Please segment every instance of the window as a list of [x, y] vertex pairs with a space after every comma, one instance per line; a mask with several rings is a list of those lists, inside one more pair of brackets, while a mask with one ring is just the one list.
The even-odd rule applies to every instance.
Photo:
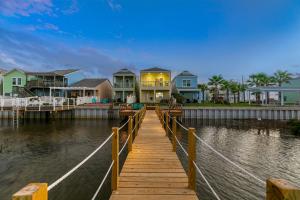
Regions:
[[17, 77], [19, 78], [13, 77], [12, 80], [12, 85], [15, 86], [21, 86], [22, 84], [22, 78]]
[[183, 80], [183, 87], [191, 87], [191, 80]]

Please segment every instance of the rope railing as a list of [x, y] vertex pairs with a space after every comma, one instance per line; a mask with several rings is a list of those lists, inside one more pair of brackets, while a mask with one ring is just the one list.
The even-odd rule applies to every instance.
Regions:
[[[43, 194], [41, 198], [47, 200], [48, 192], [58, 185], [72, 174], [79, 168], [83, 165], [101, 149], [106, 145], [111, 138], [112, 140], [112, 162], [109, 168], [96, 191], [92, 198], [92, 200], [96, 198], [100, 191], [110, 172], [112, 171], [112, 177], [111, 175], [112, 183], [112, 188], [113, 190], [117, 189], [119, 172], [118, 170], [119, 166], [119, 156], [124, 150], [128, 143], [128, 150], [131, 151], [132, 149], [131, 144], [132, 146], [132, 135], [135, 131], [136, 135], [140, 127], [146, 111], [145, 107], [137, 112], [133, 116], [129, 116], [129, 118], [122, 126], [118, 127], [112, 127], [113, 132], [109, 136], [109, 137], [104, 140], [103, 143], [98, 146], [95, 150], [79, 163], [74, 167], [54, 182], [47, 187], [47, 183], [32, 183], [28, 185], [23, 188], [18, 192], [13, 195], [13, 200], [20, 200], [24, 198], [24, 191], [26, 191], [26, 197], [33, 197], [36, 191], [28, 192], [33, 185]], [[128, 137], [125, 143], [119, 152], [119, 131], [127, 125], [129, 123]], [[133, 117], [135, 118], [135, 122], [134, 129], [132, 129]]]
[[48, 186], [48, 191], [49, 191], [59, 184], [60, 183], [69, 176], [75, 171], [79, 168], [85, 163], [101, 149], [111, 138], [113, 136], [113, 132], [103, 143], [90, 154], [83, 160], [73, 168], [69, 171], [54, 182], [52, 184]]
[[[196, 164], [195, 161], [196, 154], [195, 147], [195, 141], [191, 140], [194, 133], [194, 129], [188, 129], [178, 122], [175, 117], [172, 118], [173, 122], [172, 125], [172, 129], [170, 128], [169, 123], [169, 119], [171, 118], [170, 113], [166, 112], [166, 121], [163, 116], [159, 116], [163, 125], [166, 127], [166, 133], [167, 135], [169, 130], [172, 135], [173, 143], [173, 150], [176, 151], [176, 147], [174, 143], [176, 140], [176, 142], [184, 153], [187, 158], [188, 158], [189, 166], [188, 172], [189, 184], [189, 188], [194, 189], [195, 189], [195, 181], [196, 181], [195, 176], [195, 172], [195, 168], [208, 186], [211, 191], [214, 195], [217, 200], [220, 200], [220, 198], [199, 168]], [[176, 124], [179, 124], [181, 127], [189, 132], [189, 153], [188, 153], [178, 139], [176, 135]], [[160, 111], [157, 111], [158, 115], [160, 115]]]
[[193, 165], [194, 165], [198, 172], [205, 182], [211, 191], [214, 195], [217, 200], [221, 200], [221, 199], [218, 195], [213, 188], [204, 175], [200, 169], [195, 162], [196, 161], [193, 161]]
[[92, 198], [92, 200], [95, 200], [98, 194], [107, 178], [110, 172], [111, 171], [114, 164], [114, 161], [112, 161], [110, 166], [101, 182], [95, 193]]
[[205, 141], [195, 134], [194, 133], [195, 138], [205, 145], [206, 146], [216, 154], [222, 158], [236, 167], [259, 182], [263, 185], [265, 185], [265, 181], [262, 180], [256, 176], [246, 170], [237, 164], [232, 161], [228, 158], [216, 150], [207, 143]]

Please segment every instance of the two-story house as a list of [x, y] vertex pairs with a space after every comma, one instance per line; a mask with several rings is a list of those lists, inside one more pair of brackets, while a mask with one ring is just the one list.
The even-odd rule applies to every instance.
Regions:
[[[59, 70], [47, 72], [29, 72], [19, 69], [13, 69], [3, 74], [3, 94], [6, 96], [20, 96], [18, 97], [27, 96], [50, 96], [50, 87], [67, 87], [69, 81], [67, 75], [74, 73], [79, 70], [67, 69], [69, 70]], [[62, 90], [58, 89], [54, 89], [52, 94], [55, 96], [63, 96]]]
[[188, 71], [183, 71], [174, 78], [172, 82], [174, 83], [172, 84], [175, 90], [185, 98], [185, 103], [195, 102], [199, 102], [199, 101], [201, 97], [201, 92], [198, 88], [197, 86], [198, 81], [198, 77]]
[[113, 97], [116, 102], [126, 102], [127, 97], [130, 96], [136, 96], [135, 88], [136, 80], [136, 75], [131, 71], [127, 69], [122, 69], [117, 72], [113, 74]]
[[171, 93], [171, 71], [165, 69], [157, 68], [159, 67], [155, 67], [153, 68], [145, 69], [140, 71], [140, 102], [143, 103], [158, 103], [162, 100], [166, 100], [170, 99]]

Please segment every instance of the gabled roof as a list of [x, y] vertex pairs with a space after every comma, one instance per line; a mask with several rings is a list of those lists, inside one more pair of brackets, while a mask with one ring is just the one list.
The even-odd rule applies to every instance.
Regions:
[[154, 68], [150, 68], [142, 70], [140, 71], [144, 72], [170, 72], [170, 70], [163, 69], [158, 67], [152, 67]]
[[186, 71], [186, 70], [182, 72], [175, 77], [185, 76], [184, 77], [190, 76], [191, 77], [195, 77], [197, 76], [193, 74], [188, 71]]
[[22, 73], [26, 73], [27, 72], [19, 68], [15, 68], [13, 69], [12, 69], [8, 71], [6, 71], [4, 75], [10, 74], [10, 73], [14, 71], [18, 71]]
[[71, 87], [96, 87], [106, 81], [110, 81], [107, 79], [103, 79], [92, 78], [88, 79], [83, 79], [77, 82], [72, 84]]
[[126, 68], [124, 68], [114, 73], [113, 75], [120, 75], [127, 74], [136, 75], [134, 73]]
[[63, 75], [62, 76], [75, 72], [80, 70], [77, 69], [65, 69], [61, 70], [57, 70], [53, 71], [55, 73], [59, 75]]

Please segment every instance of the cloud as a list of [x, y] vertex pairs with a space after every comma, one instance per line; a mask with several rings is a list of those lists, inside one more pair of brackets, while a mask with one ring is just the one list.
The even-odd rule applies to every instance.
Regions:
[[79, 11], [78, 3], [77, 0], [71, 0], [71, 4], [70, 4], [69, 8], [66, 9], [61, 12], [64, 14], [69, 15], [75, 13]]
[[108, 0], [106, 1], [110, 8], [114, 11], [120, 11], [122, 9], [122, 5], [118, 3], [117, 3], [113, 0]]
[[79, 68], [86, 72], [87, 75], [93, 77], [98, 77], [102, 76], [111, 77], [112, 73], [124, 67], [133, 69], [135, 68], [120, 60], [115, 59], [105, 54], [98, 48], [88, 46], [72, 47], [59, 43], [53, 43], [53, 41], [47, 41], [32, 35], [19, 32], [11, 31], [0, 29], [0, 63], [1, 67], [11, 68], [18, 67], [30, 71], [46, 71], [55, 69], [72, 68]]
[[2, 0], [4, 1], [0, 1], [0, 13], [7, 16], [17, 16], [15, 15], [23, 16], [29, 16], [32, 14], [43, 14], [45, 13], [51, 15], [52, 13], [53, 3], [52, 5], [52, 0], [26, 0], [28, 1], [20, 0]]

